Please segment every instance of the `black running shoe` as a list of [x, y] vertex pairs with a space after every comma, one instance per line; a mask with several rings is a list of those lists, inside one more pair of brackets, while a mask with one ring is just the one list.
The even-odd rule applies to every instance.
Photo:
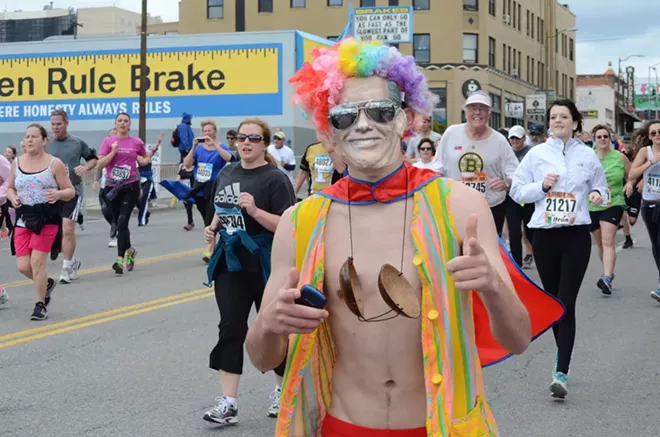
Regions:
[[622, 247], [624, 249], [632, 248], [634, 244], [634, 243], [631, 237], [627, 236], [625, 241]]
[[43, 302], [37, 302], [30, 318], [34, 321], [42, 321], [47, 319], [48, 315], [47, 309]]
[[49, 277], [48, 279], [45, 300], [45, 306], [49, 305], [51, 299], [51, 295], [57, 284], [55, 280]]

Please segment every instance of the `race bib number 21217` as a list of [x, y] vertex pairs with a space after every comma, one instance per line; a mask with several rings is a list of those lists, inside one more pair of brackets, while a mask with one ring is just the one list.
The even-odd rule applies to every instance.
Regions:
[[573, 225], [576, 219], [576, 214], [577, 200], [575, 194], [563, 192], [550, 192], [546, 194], [545, 217], [547, 224], [566, 225]]

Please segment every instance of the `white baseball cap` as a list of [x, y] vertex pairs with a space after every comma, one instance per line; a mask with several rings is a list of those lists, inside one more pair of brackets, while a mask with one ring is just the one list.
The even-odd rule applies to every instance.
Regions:
[[522, 126], [518, 125], [512, 127], [509, 131], [508, 139], [509, 138], [510, 139], [515, 137], [516, 138], [525, 138], [525, 130]]
[[480, 92], [476, 92], [469, 95], [465, 103], [466, 107], [471, 104], [482, 104], [488, 106], [489, 108], [492, 107], [492, 102], [490, 97], [484, 93]]

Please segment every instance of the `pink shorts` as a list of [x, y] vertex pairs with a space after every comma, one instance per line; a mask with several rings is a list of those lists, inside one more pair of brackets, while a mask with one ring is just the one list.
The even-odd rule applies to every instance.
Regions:
[[427, 431], [425, 427], [413, 429], [403, 430], [371, 429], [351, 424], [337, 419], [326, 413], [323, 423], [322, 430], [322, 437], [427, 437]]
[[58, 225], [46, 224], [39, 235], [35, 234], [27, 228], [20, 227], [16, 227], [14, 232], [14, 242], [16, 257], [29, 256], [33, 250], [34, 250], [46, 253], [50, 253], [59, 229]]

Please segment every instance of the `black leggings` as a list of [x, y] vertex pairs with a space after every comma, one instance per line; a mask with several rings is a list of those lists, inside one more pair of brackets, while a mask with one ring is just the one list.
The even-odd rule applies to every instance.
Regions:
[[510, 248], [510, 252], [515, 262], [521, 267], [523, 261], [522, 238], [522, 225], [524, 225], [526, 235], [529, 241], [533, 241], [533, 230], [527, 226], [534, 212], [534, 204], [527, 204], [523, 207], [507, 196], [506, 202], [506, 216], [508, 228]]
[[149, 214], [148, 210], [150, 198], [153, 190], [155, 190], [154, 184], [153, 180], [148, 180], [141, 184], [141, 189], [142, 195], [139, 200], [138, 207], [138, 223], [143, 225], [146, 224], [148, 215]]
[[498, 236], [501, 236], [506, 215], [506, 200], [498, 205], [490, 208], [495, 224]]
[[[259, 312], [265, 285], [261, 273], [241, 271], [237, 272], [217, 272], [214, 279], [215, 297], [220, 314], [219, 333], [218, 342], [210, 354], [209, 367], [217, 371], [221, 370], [233, 374], [242, 374], [244, 357], [244, 345], [248, 329], [248, 319], [253, 303]], [[273, 371], [279, 376], [283, 376], [287, 358]], [[224, 263], [224, 258], [219, 261]]]
[[210, 225], [212, 221], [213, 217], [213, 204], [209, 199], [205, 198], [196, 197], [195, 200], [198, 210], [202, 217], [205, 227]]
[[641, 209], [641, 213], [647, 229], [651, 243], [653, 256], [658, 270], [660, 281], [660, 204], [648, 204], [647, 202], [643, 202]]
[[571, 226], [552, 229], [535, 229], [533, 235], [533, 250], [537, 269], [545, 291], [559, 299], [566, 308], [566, 314], [561, 321], [553, 326], [553, 330], [558, 350], [558, 360], [557, 371], [568, 374], [576, 333], [576, 302], [579, 290], [588, 266], [591, 252], [591, 236], [587, 225]]
[[0, 225], [4, 222], [8, 231], [11, 232], [13, 228], [13, 223], [12, 225], [10, 214], [9, 216], [9, 212], [10, 204], [8, 200], [6, 203], [1, 206], [0, 207]]
[[[113, 199], [109, 202], [112, 214], [116, 221], [117, 237], [117, 252], [119, 257], [124, 257], [126, 250], [131, 247], [129, 224], [132, 213], [138, 203], [141, 189], [139, 181], [128, 184], [120, 188]], [[106, 195], [114, 188], [112, 187], [106, 187], [104, 191]]]

